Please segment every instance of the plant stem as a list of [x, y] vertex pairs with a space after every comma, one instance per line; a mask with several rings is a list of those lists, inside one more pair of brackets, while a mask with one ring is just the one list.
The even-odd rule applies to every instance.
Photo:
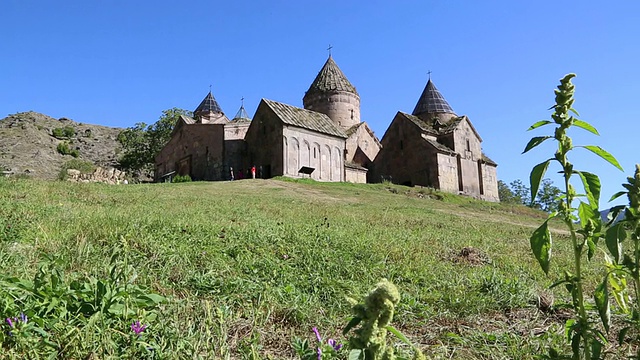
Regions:
[[565, 166], [565, 175], [566, 203], [565, 223], [566, 223], [570, 231], [574, 252], [574, 256], [576, 276], [575, 286], [576, 286], [578, 305], [578, 311], [580, 327], [580, 334], [583, 340], [584, 348], [584, 355], [586, 360], [590, 360], [590, 344], [588, 332], [588, 320], [584, 304], [584, 300], [582, 283], [581, 266], [582, 246], [578, 245], [578, 241], [571, 217], [570, 218], [571, 208], [571, 203], [573, 198], [570, 194], [570, 189], [569, 184], [570, 172], [568, 171], [568, 166]]
[[[632, 314], [632, 318], [638, 316], [635, 314], [640, 314], [640, 305], [637, 300], [640, 299], [640, 272], [638, 268], [640, 264], [640, 239], [637, 234], [638, 230], [638, 221], [634, 219], [632, 226], [633, 231], [631, 235], [634, 243], [634, 257], [635, 265], [633, 273], [635, 295], [636, 301], [636, 311]], [[640, 345], [636, 349], [636, 358], [640, 359]], [[633, 319], [637, 330], [640, 326], [638, 323], [638, 319]]]

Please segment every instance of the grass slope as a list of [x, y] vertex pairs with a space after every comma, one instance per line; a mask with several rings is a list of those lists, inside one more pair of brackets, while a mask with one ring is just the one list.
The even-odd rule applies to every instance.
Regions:
[[[136, 283], [172, 298], [144, 333], [159, 343], [158, 358], [294, 358], [290, 343], [295, 335], [312, 339], [311, 326], [317, 326], [325, 336], [345, 340], [340, 331], [351, 315], [345, 296], [360, 298], [383, 276], [396, 284], [403, 296], [393, 323], [432, 358], [483, 359], [529, 359], [549, 345], [564, 347], [562, 315], [537, 311], [535, 303], [538, 294], [556, 280], [569, 263], [571, 255], [563, 234], [556, 231], [552, 275], [545, 277], [530, 253], [528, 237], [545, 216], [523, 207], [488, 203], [446, 194], [431, 194], [426, 190], [396, 186], [273, 180], [248, 180], [229, 182], [111, 186], [107, 185], [0, 179], [0, 274], [31, 279], [45, 253], [62, 260], [65, 274], [105, 275], [112, 248], [124, 249], [137, 273]], [[68, 336], [61, 334], [52, 336], [66, 343], [68, 357], [86, 357], [93, 352], [99, 359], [117, 356], [102, 335], [86, 346], [88, 335]], [[587, 276], [592, 279], [598, 275], [588, 269]], [[119, 337], [117, 330], [109, 338]]]

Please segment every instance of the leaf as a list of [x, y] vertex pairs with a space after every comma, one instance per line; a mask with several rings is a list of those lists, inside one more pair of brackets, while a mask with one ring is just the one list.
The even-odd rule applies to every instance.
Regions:
[[385, 326], [385, 329], [392, 333], [406, 344], [412, 347], [413, 347], [413, 345], [404, 334], [403, 334], [394, 327], [390, 325], [386, 325], [388, 326]]
[[599, 156], [617, 168], [622, 171], [624, 171], [623, 169], [615, 157], [609, 153], [605, 150], [598, 146], [590, 145], [586, 145], [584, 146], [580, 146], [590, 151]]
[[610, 313], [608, 285], [608, 276], [605, 276], [601, 284], [598, 285], [595, 291], [594, 296], [595, 303], [601, 318], [603, 325], [608, 334], [610, 327], [610, 319], [611, 315]]
[[621, 223], [619, 223], [607, 229], [605, 236], [605, 241], [607, 248], [614, 259], [616, 263], [620, 263], [620, 259], [622, 254], [622, 241], [625, 240], [627, 235], [625, 230]]
[[352, 328], [356, 326], [361, 322], [362, 318], [358, 317], [353, 317], [355, 318], [352, 318], [343, 330], [343, 335], [346, 335]]
[[596, 221], [599, 216], [593, 208], [588, 204], [584, 202], [580, 201], [580, 203], [578, 207], [578, 213], [580, 220], [581, 226], [583, 229], [587, 226], [589, 219], [595, 219]]
[[545, 125], [553, 123], [551, 122], [553, 121], [545, 120], [541, 120], [537, 122], [530, 126], [527, 130], [528, 131], [532, 130]]
[[550, 263], [552, 242], [551, 235], [548, 228], [548, 219], [537, 229], [533, 233], [530, 239], [531, 248], [534, 255], [540, 264], [543, 271], [548, 274]]
[[359, 349], [354, 349], [349, 352], [348, 360], [358, 360], [362, 359], [363, 355], [363, 350]]
[[601, 185], [598, 175], [583, 171], [576, 171], [580, 177], [583, 183], [584, 188], [587, 195], [587, 199], [591, 205], [591, 207], [597, 210], [599, 206], [600, 193], [601, 189]]
[[626, 327], [626, 328], [621, 329], [618, 335], [618, 342], [619, 344], [623, 344], [625, 342], [625, 338], [627, 333], [630, 329], [630, 327]]
[[529, 141], [524, 150], [522, 153], [523, 154], [527, 152], [535, 147], [539, 145], [546, 140], [552, 137], [550, 136], [541, 136], [539, 137], [534, 137]]
[[539, 189], [540, 183], [547, 169], [551, 159], [549, 159], [544, 162], [537, 165], [532, 169], [530, 176], [531, 206], [536, 199]]
[[602, 345], [599, 341], [595, 340], [593, 340], [591, 344], [592, 349], [591, 350], [591, 359], [595, 359], [596, 360], [601, 359]]
[[574, 319], [568, 319], [565, 323], [565, 336], [567, 337], [567, 341], [570, 341], [571, 339], [571, 335], [573, 332], [576, 325], [576, 320]]
[[570, 108], [569, 111], [573, 112], [576, 116], [580, 116], [578, 112], [574, 108]]
[[138, 300], [140, 300], [147, 306], [155, 306], [155, 305], [163, 303], [167, 301], [166, 298], [158, 294], [154, 294], [152, 293], [150, 294], [146, 294], [138, 297]]
[[592, 259], [595, 254], [596, 249], [596, 245], [592, 237], [589, 237], [587, 240], [587, 244], [588, 248], [587, 257], [589, 261]]
[[576, 119], [574, 119], [573, 124], [574, 125], [581, 128], [586, 130], [596, 135], [600, 135], [596, 128], [594, 127], [590, 124], [584, 121]]
[[627, 193], [627, 192], [624, 191], [620, 191], [616, 193], [609, 199], [609, 203], [610, 202]]

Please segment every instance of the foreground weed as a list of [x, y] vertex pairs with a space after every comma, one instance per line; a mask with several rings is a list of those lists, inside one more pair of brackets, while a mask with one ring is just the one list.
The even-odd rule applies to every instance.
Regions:
[[[569, 319], [566, 324], [567, 336], [570, 341], [574, 359], [599, 359], [606, 338], [589, 319], [584, 291], [582, 262], [585, 252], [589, 261], [594, 256], [599, 238], [603, 236], [603, 226], [599, 211], [600, 181], [597, 175], [583, 171], [575, 170], [567, 155], [577, 147], [581, 147], [594, 153], [621, 170], [621, 166], [613, 156], [598, 146], [588, 145], [582, 146], [574, 146], [566, 131], [571, 127], [576, 126], [599, 136], [596, 129], [588, 123], [574, 117], [569, 113], [579, 114], [573, 108], [575, 87], [570, 81], [576, 74], [568, 74], [563, 78], [555, 92], [554, 112], [551, 116], [553, 121], [544, 120], [534, 123], [529, 130], [555, 123], [557, 126], [552, 136], [533, 137], [526, 146], [523, 153], [527, 152], [552, 137], [558, 144], [554, 157], [546, 160], [533, 168], [530, 177], [531, 199], [535, 198], [541, 182], [549, 165], [553, 160], [561, 166], [560, 172], [564, 178], [564, 188], [558, 204], [558, 211], [551, 213], [546, 221], [531, 235], [530, 242], [533, 253], [540, 264], [544, 272], [548, 274], [551, 257], [552, 240], [548, 225], [550, 219], [559, 217], [569, 229], [574, 256], [574, 275], [566, 270], [564, 279], [555, 285], [564, 284], [572, 297], [572, 303], [577, 315], [577, 319]], [[607, 276], [596, 289], [593, 297], [605, 330], [609, 331], [610, 321], [610, 313], [608, 297]], [[570, 182], [573, 175], [579, 175], [586, 195], [578, 195]], [[574, 208], [574, 200], [586, 197], [587, 202], [580, 201], [578, 207]], [[550, 357], [555, 358], [559, 356], [555, 350], [550, 350]], [[575, 222], [580, 220], [580, 229], [576, 229]]]
[[387, 345], [387, 332], [391, 332], [406, 344], [412, 347], [414, 354], [414, 359], [425, 359], [424, 355], [415, 347], [411, 343], [406, 337], [390, 324], [393, 319], [395, 307], [401, 298], [396, 287], [384, 278], [365, 298], [361, 304], [350, 298], [354, 316], [342, 332], [346, 335], [350, 330], [359, 325], [354, 331], [354, 335], [349, 340], [350, 351], [349, 360], [389, 360], [396, 359], [393, 347]]

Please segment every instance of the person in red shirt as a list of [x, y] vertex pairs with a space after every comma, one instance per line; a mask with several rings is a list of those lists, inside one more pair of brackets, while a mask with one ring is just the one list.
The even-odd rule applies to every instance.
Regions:
[[251, 169], [252, 179], [255, 179], [256, 177], [256, 168], [254, 164]]

